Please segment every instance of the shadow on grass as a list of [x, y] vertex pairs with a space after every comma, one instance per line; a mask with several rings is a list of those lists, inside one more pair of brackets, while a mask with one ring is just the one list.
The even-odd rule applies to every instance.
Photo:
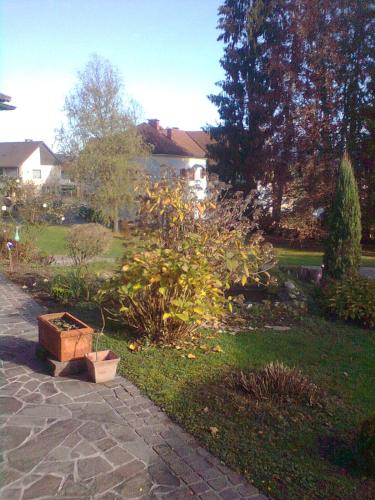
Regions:
[[[278, 404], [270, 401], [255, 402], [228, 385], [228, 375], [232, 369], [228, 368], [223, 374], [212, 376], [208, 375], [204, 380], [189, 380], [179, 391], [169, 409], [188, 430], [193, 433], [215, 454], [230, 466], [237, 469], [255, 483], [260, 489], [276, 498], [375, 498], [375, 482], [364, 478], [365, 474], [362, 462], [356, 450], [356, 436], [354, 431], [348, 430], [343, 431], [339, 429], [338, 415], [333, 415], [334, 403], [328, 402], [326, 408], [312, 407], [297, 403]], [[340, 412], [340, 408], [336, 408], [336, 412]], [[218, 432], [212, 432], [213, 427]]]

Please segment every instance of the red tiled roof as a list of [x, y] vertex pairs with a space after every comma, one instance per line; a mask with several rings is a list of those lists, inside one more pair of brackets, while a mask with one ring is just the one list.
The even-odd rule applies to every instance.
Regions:
[[188, 132], [175, 128], [164, 129], [158, 125], [158, 120], [151, 120], [152, 124], [148, 123], [144, 123], [138, 126], [138, 128], [143, 136], [145, 141], [154, 147], [153, 154], [161, 154], [177, 156], [181, 156], [199, 158], [204, 158], [208, 155], [206, 145], [211, 142], [209, 135], [202, 131]]
[[207, 146], [214, 143], [215, 141], [211, 138], [209, 134], [203, 131], [187, 131], [186, 133], [205, 151], [207, 152]]

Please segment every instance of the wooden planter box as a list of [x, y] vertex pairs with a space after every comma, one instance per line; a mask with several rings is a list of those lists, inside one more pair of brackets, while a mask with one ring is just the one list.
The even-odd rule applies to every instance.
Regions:
[[[92, 351], [92, 339], [93, 329], [86, 324], [70, 314], [65, 312], [42, 315], [38, 317], [39, 337], [39, 344], [60, 361], [69, 361], [74, 359], [83, 358], [88, 353]], [[60, 330], [49, 321], [61, 318], [72, 321], [77, 324], [77, 328], [65, 331]]]

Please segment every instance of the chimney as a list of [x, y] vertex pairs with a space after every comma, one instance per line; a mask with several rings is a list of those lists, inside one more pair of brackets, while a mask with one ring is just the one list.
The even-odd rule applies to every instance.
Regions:
[[174, 138], [173, 137], [173, 130], [179, 130], [179, 128], [177, 127], [173, 127], [171, 128], [167, 128], [167, 137], [170, 139]]
[[159, 124], [160, 120], [156, 119], [148, 119], [148, 124], [157, 130], [161, 129]]

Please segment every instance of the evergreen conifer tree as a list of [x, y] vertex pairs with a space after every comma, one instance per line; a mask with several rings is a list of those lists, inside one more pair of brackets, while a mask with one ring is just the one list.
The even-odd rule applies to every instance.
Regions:
[[328, 220], [329, 235], [326, 242], [325, 252], [324, 256], [325, 276], [336, 279], [340, 279], [346, 276], [356, 274], [359, 269], [361, 257], [361, 215], [357, 185], [349, 156], [345, 153], [340, 165], [336, 189]]

